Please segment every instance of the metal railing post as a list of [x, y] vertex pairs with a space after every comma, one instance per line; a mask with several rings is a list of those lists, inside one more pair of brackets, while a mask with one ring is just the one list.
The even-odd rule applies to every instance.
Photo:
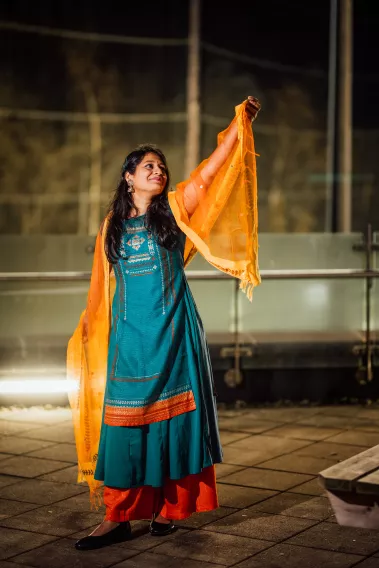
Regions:
[[373, 233], [371, 224], [368, 224], [366, 233], [363, 237], [363, 243], [354, 246], [353, 250], [360, 252], [365, 252], [365, 270], [367, 274], [365, 278], [365, 342], [361, 345], [357, 345], [352, 349], [355, 355], [359, 356], [360, 360], [356, 375], [357, 380], [360, 384], [364, 385], [372, 381], [373, 377], [373, 370], [372, 366], [374, 353], [377, 348], [372, 341], [371, 321], [372, 309], [372, 299], [373, 277], [370, 275], [372, 271], [373, 252], [379, 250], [379, 246], [373, 242]]

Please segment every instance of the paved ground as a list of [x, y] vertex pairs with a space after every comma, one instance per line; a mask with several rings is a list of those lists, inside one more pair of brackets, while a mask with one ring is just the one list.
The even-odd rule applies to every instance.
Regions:
[[220, 566], [237, 566], [241, 568], [342, 568], [356, 566], [360, 568], [379, 568], [379, 532], [338, 526], [317, 479], [317, 473], [328, 466], [379, 443], [379, 408], [339, 407], [245, 409], [220, 412], [220, 425], [226, 461], [218, 467], [220, 509], [209, 514], [200, 514], [180, 523], [176, 533], [166, 538], [153, 538], [147, 532], [147, 522], [133, 523], [134, 538], [130, 542], [93, 552], [79, 553], [73, 548], [74, 541], [85, 534], [102, 519], [102, 513], [90, 512], [86, 487], [76, 484], [75, 450], [69, 408], [0, 409], [0, 568], [34, 567], [39, 568], [156, 568], [208, 568]]

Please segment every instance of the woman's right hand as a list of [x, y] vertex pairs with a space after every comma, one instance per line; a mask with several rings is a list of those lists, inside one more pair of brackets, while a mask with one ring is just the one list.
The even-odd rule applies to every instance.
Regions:
[[248, 102], [246, 106], [246, 112], [250, 120], [253, 121], [256, 119], [259, 112], [261, 108], [261, 105], [258, 99], [254, 97], [250, 96], [248, 98]]

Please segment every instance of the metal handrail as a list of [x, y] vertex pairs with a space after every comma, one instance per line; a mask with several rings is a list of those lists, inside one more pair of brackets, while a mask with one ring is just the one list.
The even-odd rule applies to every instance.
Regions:
[[[305, 279], [356, 279], [379, 278], [379, 270], [375, 270], [367, 269], [363, 270], [353, 269], [282, 269], [277, 270], [261, 270], [260, 274], [263, 280], [282, 280]], [[92, 273], [88, 271], [57, 271], [53, 272], [0, 272], [0, 281], [89, 281]], [[188, 270], [186, 273], [187, 278], [191, 280], [212, 280], [231, 279], [230, 275], [214, 270]]]

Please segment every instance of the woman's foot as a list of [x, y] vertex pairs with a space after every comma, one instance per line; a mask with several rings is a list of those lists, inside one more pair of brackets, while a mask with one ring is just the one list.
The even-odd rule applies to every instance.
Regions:
[[91, 550], [122, 542], [129, 539], [131, 534], [130, 522], [124, 522], [120, 523], [109, 521], [103, 521], [90, 535], [79, 540], [75, 544], [75, 548], [82, 551], [87, 550]]
[[165, 518], [160, 514], [159, 514], [152, 520], [154, 521], [161, 524], [170, 524], [172, 521]]
[[150, 525], [150, 534], [154, 536], [164, 536], [172, 533], [176, 529], [172, 521], [167, 519], [160, 514], [154, 517]]
[[105, 520], [88, 536], [102, 536], [117, 527], [120, 523], [107, 520]]

